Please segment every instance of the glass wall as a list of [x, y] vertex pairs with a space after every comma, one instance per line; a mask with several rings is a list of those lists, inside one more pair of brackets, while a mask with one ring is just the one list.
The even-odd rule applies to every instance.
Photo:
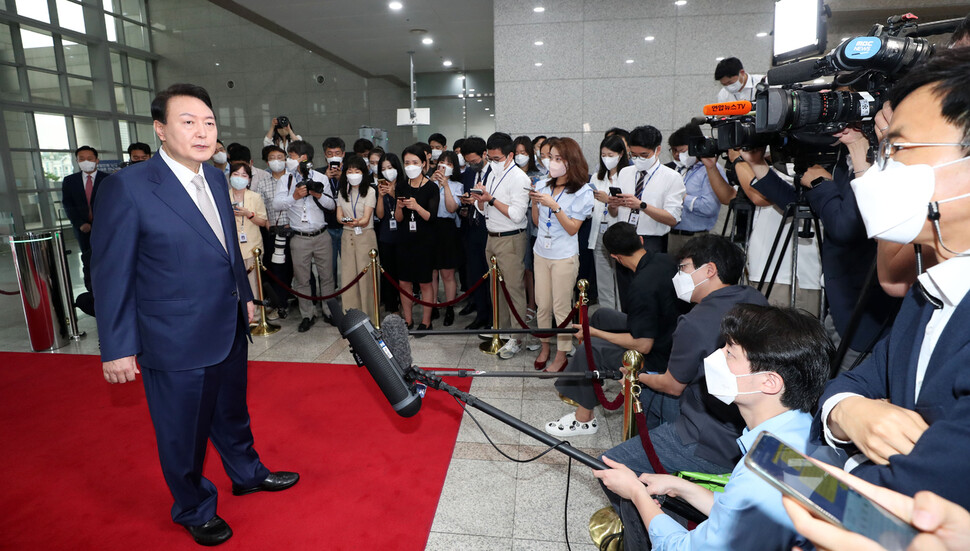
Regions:
[[127, 160], [126, 148], [133, 141], [147, 142], [154, 151], [159, 145], [152, 129], [149, 106], [154, 93], [154, 63], [145, 0], [0, 0], [0, 167], [4, 181], [0, 185], [0, 220], [14, 219], [14, 228], [0, 227], [0, 231], [19, 231], [68, 225], [61, 203], [62, 178], [78, 171], [73, 152], [79, 146], [88, 145], [98, 149], [102, 168], [110, 169]]

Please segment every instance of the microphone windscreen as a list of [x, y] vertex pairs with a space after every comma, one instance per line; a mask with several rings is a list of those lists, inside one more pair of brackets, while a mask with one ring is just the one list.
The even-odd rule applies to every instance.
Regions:
[[409, 334], [405, 320], [400, 316], [396, 314], [388, 314], [382, 322], [381, 330], [384, 341], [387, 347], [398, 361], [402, 367], [406, 368], [412, 365], [412, 356], [409, 338]]
[[798, 83], [814, 79], [816, 70], [817, 60], [805, 60], [769, 69], [766, 76], [769, 85], [781, 85]]

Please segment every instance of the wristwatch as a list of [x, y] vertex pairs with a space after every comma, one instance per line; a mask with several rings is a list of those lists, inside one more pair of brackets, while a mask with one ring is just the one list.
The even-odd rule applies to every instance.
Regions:
[[561, 206], [554, 210], [550, 212], [553, 214], [557, 214], [562, 211], [562, 207]]
[[647, 206], [647, 203], [642, 201], [641, 202], [639, 206], [639, 210], [644, 211], [642, 210], [646, 210]]
[[486, 203], [490, 206], [494, 206], [496, 199], [493, 197]]

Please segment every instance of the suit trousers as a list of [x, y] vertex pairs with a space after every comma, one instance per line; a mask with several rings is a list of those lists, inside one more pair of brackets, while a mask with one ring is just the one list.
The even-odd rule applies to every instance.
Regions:
[[601, 308], [606, 308], [619, 310], [619, 300], [617, 288], [616, 268], [616, 264], [602, 243], [602, 234], [598, 233], [596, 239], [596, 244], [593, 250], [596, 275], [596, 284], [598, 291], [598, 303]]
[[488, 263], [491, 256], [495, 256], [500, 270], [512, 301], [511, 305], [506, 304], [504, 293], [499, 289], [499, 297], [491, 297], [495, 300], [499, 300], [498, 307], [499, 318], [497, 328], [519, 328], [516, 322], [513, 326], [510, 308], [514, 307], [519, 316], [523, 316], [526, 308], [526, 300], [524, 282], [524, 257], [528, 240], [526, 231], [514, 235], [501, 237], [489, 236], [486, 241], [485, 254], [485, 259]]
[[175, 523], [191, 526], [204, 524], [216, 514], [217, 488], [202, 474], [208, 439], [212, 440], [227, 474], [234, 484], [249, 487], [257, 485], [268, 476], [269, 471], [261, 462], [255, 449], [246, 399], [247, 391], [247, 360], [246, 323], [239, 315], [236, 336], [228, 356], [216, 365], [182, 371], [162, 371], [143, 364], [141, 371], [149, 410], [155, 430], [162, 472], [174, 499], [171, 515]]
[[[351, 281], [366, 267], [370, 265], [369, 251], [377, 248], [376, 234], [372, 228], [362, 229], [361, 235], [356, 235], [353, 229], [344, 228], [342, 238], [341, 267], [340, 265], [341, 281], [346, 285]], [[369, 273], [342, 296], [342, 304], [345, 310], [357, 308], [370, 317], [374, 310], [374, 294]]]
[[[536, 254], [534, 258], [535, 290], [537, 309], [537, 323], [540, 328], [552, 327], [554, 318], [559, 324], [566, 319], [572, 309], [572, 299], [580, 264], [579, 254], [568, 258], [552, 260]], [[572, 334], [558, 334], [557, 338], [557, 352], [568, 352], [572, 350]], [[541, 338], [541, 342], [548, 343], [550, 338]]]
[[[490, 266], [485, 250], [487, 239], [487, 234], [481, 226], [468, 228], [465, 235], [466, 257], [466, 273], [468, 278], [467, 287], [469, 288], [477, 282], [488, 271]], [[490, 290], [490, 282], [486, 281], [472, 295], [476, 308], [476, 314], [475, 319], [490, 322], [492, 317]]]
[[[313, 275], [311, 268], [311, 262], [315, 264], [319, 279], [316, 289], [320, 297], [334, 293], [333, 261], [331, 236], [325, 231], [315, 236], [309, 237], [295, 234], [290, 241], [290, 246], [293, 262], [293, 290], [306, 295], [310, 293], [310, 280]], [[314, 306], [312, 301], [302, 298], [298, 298], [300, 314], [304, 318], [314, 318]]]

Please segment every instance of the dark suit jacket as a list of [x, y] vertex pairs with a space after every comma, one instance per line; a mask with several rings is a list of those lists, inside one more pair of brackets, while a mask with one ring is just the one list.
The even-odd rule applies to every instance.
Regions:
[[[844, 336], [857, 301], [863, 290], [867, 275], [876, 255], [876, 242], [869, 239], [850, 186], [851, 178], [844, 162], [836, 166], [832, 181], [824, 181], [814, 188], [806, 191], [806, 197], [812, 209], [822, 222], [824, 236], [821, 248], [821, 259], [828, 305], [837, 331]], [[885, 323], [898, 309], [901, 300], [887, 296], [874, 277], [858, 326], [849, 344], [852, 349], [861, 352], [878, 339]], [[796, 190], [778, 176], [773, 169], [753, 186], [768, 199], [782, 208], [797, 200]]]
[[[85, 179], [81, 171], [64, 177], [62, 184], [62, 205], [73, 227], [78, 228], [85, 223], [89, 223], [88, 216], [88, 204], [84, 187]], [[96, 196], [102, 181], [110, 175], [97, 170], [95, 174], [91, 201], [92, 211]]]
[[245, 303], [253, 299], [238, 245], [233, 213], [223, 173], [206, 163], [202, 164], [205, 178], [210, 188], [220, 215], [228, 254], [189, 195], [159, 154], [146, 161], [133, 165], [105, 180], [97, 198], [98, 224], [92, 228], [93, 283], [102, 360], [107, 361], [138, 354], [140, 364], [151, 369], [175, 371], [215, 365], [227, 357], [237, 333], [239, 316], [247, 316]]
[[[966, 296], [958, 306], [941, 334], [929, 361], [918, 400], [914, 397], [917, 361], [926, 326], [934, 309], [919, 292], [912, 288], [904, 299], [889, 336], [878, 344], [872, 355], [855, 369], [839, 376], [829, 383], [819, 404], [839, 392], [850, 392], [874, 399], [888, 398], [892, 404], [918, 412], [930, 426], [919, 439], [910, 454], [891, 456], [888, 467], [866, 463], [853, 470], [854, 474], [873, 483], [910, 495], [921, 490], [929, 490], [964, 507], [970, 507], [970, 371], [970, 295]], [[817, 414], [813, 427], [816, 436], [821, 434], [821, 420]]]

